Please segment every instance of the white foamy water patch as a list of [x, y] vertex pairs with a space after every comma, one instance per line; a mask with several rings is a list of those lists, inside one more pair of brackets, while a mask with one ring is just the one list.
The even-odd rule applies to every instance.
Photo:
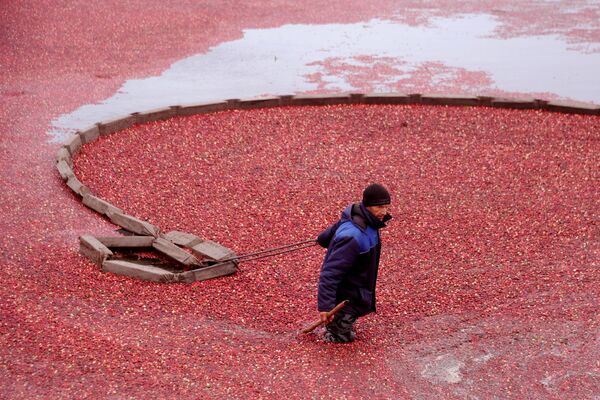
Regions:
[[[266, 95], [295, 94], [318, 90], [346, 92], [357, 91], [345, 71], [328, 70], [323, 66], [327, 59], [346, 60], [347, 65], [357, 64], [356, 57], [394, 60], [403, 66], [402, 77], [379, 77], [375, 74], [360, 77], [381, 92], [398, 91], [398, 79], [406, 79], [425, 67], [423, 63], [434, 62], [450, 67], [485, 73], [493, 82], [490, 88], [509, 92], [530, 93], [551, 93], [559, 97], [600, 103], [600, 52], [580, 52], [573, 50], [563, 38], [555, 35], [533, 36], [504, 39], [495, 38], [493, 31], [499, 24], [492, 15], [468, 15], [458, 18], [433, 18], [429, 26], [413, 26], [391, 21], [375, 19], [364, 23], [316, 25], [287, 25], [270, 29], [249, 29], [244, 31], [243, 38], [215, 46], [207, 52], [186, 58], [173, 64], [159, 76], [127, 81], [113, 96], [97, 104], [85, 105], [70, 113], [56, 118], [49, 133], [54, 141], [61, 141], [72, 131], [85, 128], [97, 122], [138, 111], [173, 105], [222, 100], [230, 98], [248, 98]], [[319, 73], [320, 86], [308, 77]]]
[[424, 359], [421, 371], [421, 376], [426, 379], [434, 383], [458, 383], [462, 381], [461, 368], [464, 368], [464, 363], [451, 354], [446, 354]]

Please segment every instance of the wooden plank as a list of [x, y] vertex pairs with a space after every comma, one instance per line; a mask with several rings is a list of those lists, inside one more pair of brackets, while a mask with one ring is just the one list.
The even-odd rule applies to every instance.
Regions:
[[494, 99], [494, 97], [488, 96], [478, 96], [477, 97], [479, 100], [480, 107], [481, 106], [491, 107], [492, 106], [492, 102]]
[[189, 104], [185, 104], [181, 105], [176, 109], [177, 115], [187, 116], [188, 115], [204, 114], [214, 112], [223, 111], [229, 109], [227, 102], [219, 102], [215, 103], [209, 103]]
[[139, 219], [132, 216], [120, 213], [109, 214], [108, 216], [113, 223], [120, 226], [125, 229], [136, 234], [144, 236], [150, 236], [159, 237], [160, 233], [159, 228], [145, 221]]
[[178, 231], [171, 231], [163, 235], [164, 238], [177, 245], [185, 247], [190, 248], [202, 242], [203, 240], [197, 236], [189, 233]]
[[78, 134], [74, 134], [65, 142], [64, 147], [68, 150], [70, 155], [72, 156], [76, 154], [80, 149], [82, 145], [82, 141], [80, 136]]
[[152, 244], [152, 247], [159, 252], [172, 259], [186, 266], [192, 267], [199, 266], [200, 264], [197, 258], [193, 255], [187, 252], [176, 245], [167, 240], [163, 238], [156, 238]]
[[97, 197], [90, 194], [83, 195], [83, 203], [88, 207], [94, 210], [99, 213], [107, 216], [114, 213], [122, 213], [122, 210], [103, 200]]
[[474, 96], [449, 95], [427, 94], [423, 94], [421, 97], [421, 104], [436, 105], [461, 106], [478, 106], [480, 102], [479, 98]]
[[108, 257], [113, 255], [113, 252], [109, 249], [102, 243], [91, 235], [84, 235], [80, 237], [80, 254], [81, 254], [91, 259], [97, 265], [101, 266]]
[[533, 99], [526, 99], [504, 98], [494, 97], [491, 101], [491, 106], [496, 107], [504, 108], [525, 109], [533, 109], [538, 108], [538, 103]]
[[238, 106], [241, 109], [266, 108], [267, 107], [276, 107], [280, 105], [281, 101], [279, 97], [269, 97], [265, 98], [244, 99], [240, 100]]
[[363, 104], [364, 102], [364, 96], [366, 96], [362, 93], [351, 93], [350, 96], [350, 103], [355, 104]]
[[89, 188], [88, 188], [79, 181], [75, 176], [72, 176], [68, 178], [67, 182], [67, 186], [74, 192], [79, 195], [83, 197], [83, 196], [91, 194], [91, 192]]
[[110, 272], [115, 274], [122, 275], [146, 281], [159, 282], [179, 282], [179, 274], [175, 274], [171, 272], [158, 267], [151, 266], [130, 261], [118, 260], [105, 260], [102, 265], [102, 270], [106, 272]]
[[350, 95], [346, 94], [342, 94], [336, 95], [332, 94], [330, 95], [301, 95], [293, 96], [290, 101], [290, 105], [295, 106], [328, 105], [350, 104]]
[[421, 99], [409, 96], [408, 94], [396, 93], [387, 93], [385, 94], [365, 94], [363, 97], [363, 102], [366, 104], [412, 104], [419, 103]]
[[222, 259], [229, 258], [235, 255], [233, 251], [215, 242], [208, 240], [203, 241], [203, 242], [191, 247], [192, 252], [199, 258], [206, 258], [217, 261]]
[[111, 237], [97, 237], [96, 239], [109, 248], [151, 248], [153, 243], [156, 238], [152, 236], [115, 236]]
[[93, 126], [83, 130], [79, 131], [79, 134], [82, 140], [83, 144], [86, 144], [91, 142], [95, 140], [99, 137], [100, 133], [98, 126], [99, 125], [95, 125]]
[[551, 101], [545, 104], [544, 108], [550, 111], [557, 112], [578, 114], [595, 115], [600, 115], [600, 105], [598, 105], [587, 103], [571, 101]]
[[101, 122], [97, 124], [99, 130], [99, 134], [102, 136], [110, 134], [128, 128], [134, 124], [135, 124], [136, 120], [134, 116], [129, 115], [127, 116], [123, 116]]
[[135, 118], [135, 122], [139, 124], [163, 120], [173, 117], [178, 111], [178, 106], [173, 107], [165, 107], [149, 110], [143, 112], [137, 113], [132, 113], [131, 116]]
[[57, 168], [62, 179], [66, 181], [70, 178], [75, 176], [71, 168], [67, 163], [65, 160], [60, 160], [57, 164]]
[[291, 105], [292, 98], [295, 97], [292, 95], [283, 95], [279, 96], [281, 106], [287, 106]]
[[56, 160], [57, 162], [64, 161], [71, 167], [72, 167], [72, 159], [68, 149], [63, 146], [57, 151], [56, 156]]
[[184, 272], [180, 274], [180, 280], [184, 282], [189, 283], [200, 281], [233, 274], [238, 271], [237, 265], [233, 262], [225, 262], [202, 268], [190, 271]]
[[239, 108], [240, 100], [236, 98], [232, 98], [234, 99], [227, 99], [226, 102], [227, 105], [227, 109], [231, 110]]

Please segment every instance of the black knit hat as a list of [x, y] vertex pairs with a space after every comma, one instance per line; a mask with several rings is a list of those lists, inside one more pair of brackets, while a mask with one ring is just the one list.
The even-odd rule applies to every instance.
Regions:
[[386, 205], [391, 203], [391, 198], [389, 193], [385, 187], [379, 184], [371, 184], [364, 190], [363, 195], [363, 203], [366, 207], [373, 206]]

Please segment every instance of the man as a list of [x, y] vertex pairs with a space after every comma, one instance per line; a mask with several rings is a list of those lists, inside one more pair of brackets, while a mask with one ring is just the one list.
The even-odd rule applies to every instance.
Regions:
[[[357, 318], [375, 311], [375, 291], [381, 248], [379, 231], [391, 217], [388, 212], [391, 201], [390, 195], [386, 188], [379, 184], [371, 184], [364, 190], [362, 202], [350, 205], [342, 213], [340, 220], [330, 226], [319, 235], [317, 240], [320, 245], [328, 249], [321, 269], [318, 290], [318, 309], [321, 320], [326, 324], [325, 341], [338, 343], [351, 342], [355, 340], [354, 324]], [[349, 304], [333, 317], [328, 317], [326, 313], [345, 300], [349, 300]]]

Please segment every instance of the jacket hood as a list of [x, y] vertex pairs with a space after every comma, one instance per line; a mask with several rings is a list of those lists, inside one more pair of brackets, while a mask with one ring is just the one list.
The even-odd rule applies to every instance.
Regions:
[[386, 226], [386, 224], [377, 218], [368, 211], [362, 202], [358, 203], [351, 204], [345, 208], [342, 212], [341, 216], [341, 220], [344, 221], [351, 220], [354, 224], [358, 226], [364, 231], [369, 225], [375, 229], [380, 229]]

